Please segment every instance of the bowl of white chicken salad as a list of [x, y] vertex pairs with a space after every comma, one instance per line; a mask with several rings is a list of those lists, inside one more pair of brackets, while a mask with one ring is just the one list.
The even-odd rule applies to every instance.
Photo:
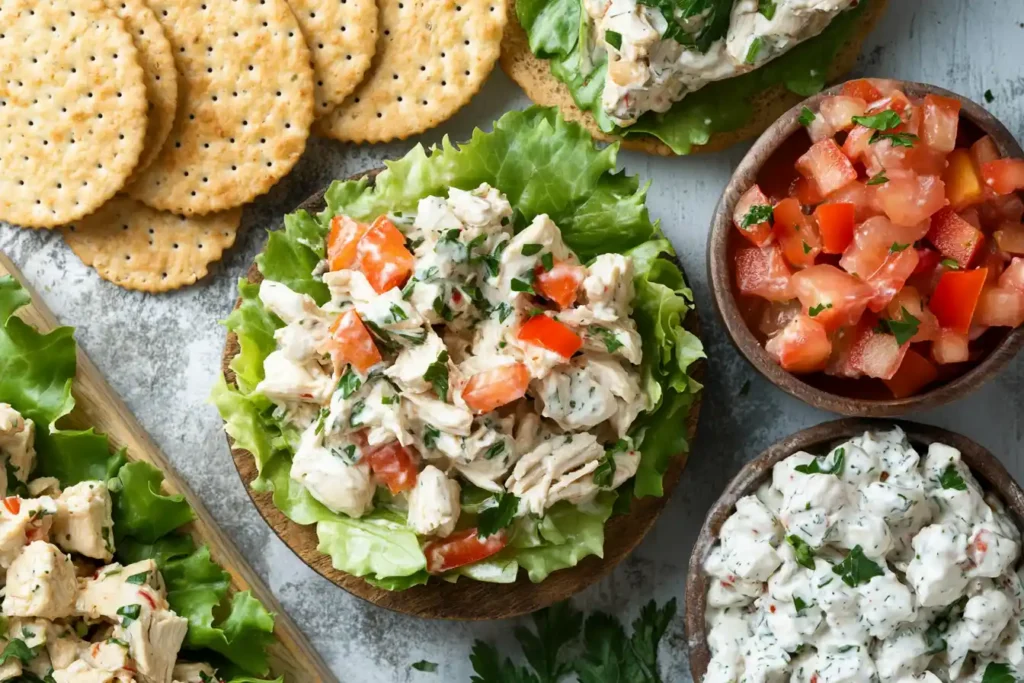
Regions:
[[227, 322], [226, 379], [214, 392], [241, 470], [263, 514], [287, 543], [317, 570], [346, 589], [386, 606], [428, 616], [472, 618], [528, 612], [565, 597], [598, 579], [638, 543], [657, 515], [681, 470], [695, 426], [700, 387], [693, 374], [702, 353], [691, 297], [671, 246], [644, 207], [646, 187], [615, 170], [616, 146], [598, 149], [585, 131], [546, 108], [503, 115], [490, 133], [476, 131], [469, 143], [414, 150], [379, 173], [335, 184], [285, 220], [284, 230], [272, 232]]
[[1024, 494], [993, 454], [967, 438], [936, 427], [905, 422], [842, 420], [807, 429], [773, 446], [744, 467], [710, 511], [691, 558], [687, 589], [687, 630], [693, 679], [713, 683], [746, 681], [938, 683], [942, 682], [1011, 683], [1024, 671], [1024, 591], [1020, 563]]
[[500, 60], [505, 71], [539, 104], [557, 104], [602, 137], [623, 139], [625, 145], [661, 154], [683, 154], [720, 149], [760, 133], [789, 107], [852, 68], [864, 40], [885, 9], [885, 0], [685, 0], [678, 2], [623, 0], [514, 0]]

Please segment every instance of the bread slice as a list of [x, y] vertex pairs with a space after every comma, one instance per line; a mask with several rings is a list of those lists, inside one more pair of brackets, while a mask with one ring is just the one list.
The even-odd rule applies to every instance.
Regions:
[[[527, 36], [516, 17], [514, 0], [508, 2], [509, 17], [503, 38], [500, 63], [505, 73], [523, 89], [532, 101], [542, 106], [557, 106], [565, 119], [581, 124], [597, 139], [609, 142], [619, 140], [623, 148], [666, 156], [674, 156], [672, 149], [653, 136], [640, 135], [623, 138], [603, 133], [590, 113], [581, 110], [577, 107], [567, 86], [553, 77], [547, 60], [535, 56], [530, 50]], [[744, 140], [756, 137], [788, 109], [804, 99], [780, 83], [758, 94], [752, 104], [754, 113], [749, 122], [737, 130], [714, 134], [706, 145], [693, 147], [693, 152], [712, 152], [724, 149]], [[865, 9], [856, 28], [848, 41], [837, 50], [827, 77], [828, 82], [835, 80], [853, 68], [866, 38], [885, 11], [887, 0], [873, 0]]]

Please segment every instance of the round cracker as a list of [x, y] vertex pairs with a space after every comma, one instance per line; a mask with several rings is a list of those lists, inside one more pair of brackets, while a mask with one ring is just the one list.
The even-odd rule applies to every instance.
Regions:
[[[501, 65], [504, 72], [523, 89], [533, 102], [540, 105], [558, 107], [564, 119], [581, 124], [596, 139], [609, 142], [619, 141], [622, 148], [646, 152], [663, 156], [674, 156], [672, 149], [652, 135], [631, 135], [623, 138], [602, 132], [591, 114], [577, 107], [568, 88], [552, 75], [548, 60], [537, 57], [530, 50], [527, 36], [516, 17], [514, 0], [509, 0], [508, 14], [509, 22], [502, 42]], [[707, 144], [693, 147], [692, 153], [715, 152], [759, 135], [781, 115], [804, 98], [790, 91], [783, 85], [776, 85], [759, 93], [752, 101], [753, 117], [738, 130], [713, 134]], [[851, 38], [839, 48], [829, 70], [828, 80], [835, 80], [853, 68], [866, 38], [884, 12], [887, 0], [873, 0], [867, 8]]]
[[321, 117], [340, 104], [355, 90], [370, 67], [377, 43], [378, 10], [375, 0], [288, 0], [298, 22], [311, 53], [315, 80], [316, 117]]
[[87, 265], [95, 268], [100, 276], [124, 288], [150, 292], [164, 292], [192, 284], [207, 275], [209, 264], [218, 261], [225, 250], [233, 245], [239, 228], [242, 208], [198, 217], [186, 217], [153, 209], [123, 194], [114, 198], [97, 212], [76, 223], [61, 229], [64, 238], [76, 255]]
[[28, 227], [56, 227], [94, 211], [122, 188], [139, 159], [145, 138], [147, 101], [143, 73], [132, 38], [119, 18], [100, 0], [0, 0], [0, 170], [0, 220]]
[[154, 13], [143, 0], [106, 0], [109, 7], [121, 18], [132, 37], [138, 51], [139, 61], [144, 73], [148, 104], [148, 124], [143, 152], [129, 183], [154, 161], [170, 133], [176, 111], [178, 94], [177, 77], [170, 45]]
[[313, 77], [309, 53], [294, 15], [284, 0], [148, 0], [170, 41], [179, 77], [179, 105], [170, 136], [154, 163], [125, 189], [127, 193], [152, 207], [184, 215], [199, 215], [237, 207], [266, 192], [293, 167], [305, 149], [313, 116]]
[[480, 88], [492, 70], [499, 54], [501, 38], [506, 21], [506, 0], [380, 0], [380, 37], [373, 65], [365, 80], [345, 102], [317, 122], [317, 133], [343, 141], [356, 142], [385, 142], [418, 134], [447, 120], [469, 101]]

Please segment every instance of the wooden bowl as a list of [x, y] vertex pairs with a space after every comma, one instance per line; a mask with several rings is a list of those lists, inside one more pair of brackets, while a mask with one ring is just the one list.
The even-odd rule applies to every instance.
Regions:
[[[283, 542], [304, 562], [325, 578], [354, 595], [378, 606], [417, 617], [460, 620], [504, 619], [530, 613], [566, 599], [600, 580], [637, 547], [653, 526], [678, 482], [687, 461], [688, 453], [679, 453], [664, 476], [664, 496], [633, 499], [630, 514], [613, 517], [606, 523], [604, 557], [589, 556], [574, 567], [554, 572], [541, 583], [532, 583], [521, 570], [516, 582], [509, 584], [485, 583], [462, 578], [456, 584], [437, 580], [399, 592], [378, 589], [362, 579], [337, 570], [332, 566], [330, 557], [317, 550], [318, 541], [314, 525], [304, 526], [291, 521], [274, 505], [271, 494], [252, 491], [251, 484], [258, 474], [252, 454], [235, 446], [232, 439], [227, 437], [234, 463], [246, 489], [261, 515]], [[222, 358], [222, 371], [229, 385], [234, 385], [235, 379], [230, 363], [240, 350], [236, 335], [229, 332]], [[684, 426], [692, 449], [698, 421], [701, 398], [698, 394]], [[297, 208], [316, 214], [327, 208], [324, 199], [325, 188], [309, 198]], [[700, 326], [695, 308], [684, 322], [686, 328], [699, 336]], [[247, 273], [248, 282], [259, 283], [264, 279], [254, 263]], [[383, 169], [376, 169], [349, 179], [368, 178], [371, 182]], [[693, 375], [700, 381], [705, 366], [702, 361], [693, 367]]]
[[[983, 359], [964, 373], [914, 396], [898, 399], [889, 397], [880, 381], [867, 379], [847, 380], [828, 378], [821, 373], [799, 376], [785, 371], [770, 357], [745, 320], [738, 305], [730, 254], [730, 241], [735, 230], [732, 220], [733, 211], [741, 195], [753, 185], [762, 168], [775, 153], [792, 154], [796, 135], [804, 135], [804, 127], [797, 121], [804, 106], [816, 111], [822, 99], [838, 93], [842, 86], [838, 85], [807, 99], [787, 112], [760, 137], [740, 163], [726, 187], [714, 213], [708, 242], [707, 263], [715, 307], [733, 342], [743, 356], [763, 375], [781, 389], [815, 407], [850, 416], [871, 417], [895, 417], [912, 411], [934, 408], [960, 398], [975, 390], [1005, 367], [1024, 343], [1024, 328], [1002, 330], [993, 328], [982, 338], [990, 352]], [[931, 94], [957, 98], [962, 102], [961, 129], [980, 137], [984, 134], [991, 136], [1004, 156], [1024, 157], [1024, 152], [1007, 128], [975, 102], [939, 87], [913, 82], [895, 81], [909, 96], [920, 97]]]
[[824, 455], [837, 445], [868, 430], [880, 430], [898, 426], [905, 431], [912, 445], [922, 452], [933, 442], [940, 442], [956, 448], [983, 488], [996, 493], [1013, 515], [1019, 528], [1024, 528], [1024, 492], [994, 455], [971, 439], [938, 427], [896, 420], [842, 419], [821, 424], [799, 432], [778, 442], [747, 463], [732, 480], [719, 498], [710, 508], [691, 555], [685, 592], [686, 610], [685, 623], [690, 667], [694, 681], [702, 681], [711, 657], [706, 637], [705, 622], [707, 579], [702, 567], [718, 537], [722, 524], [734, 512], [736, 503], [740, 498], [754, 493], [763, 482], [770, 478], [773, 465], [801, 450], [817, 455]]

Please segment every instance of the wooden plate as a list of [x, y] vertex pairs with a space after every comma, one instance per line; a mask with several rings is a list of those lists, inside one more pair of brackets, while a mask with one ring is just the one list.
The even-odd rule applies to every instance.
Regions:
[[777, 463], [800, 450], [819, 455], [827, 453], [835, 446], [866, 431], [886, 429], [896, 425], [905, 431], [911, 443], [920, 450], [937, 441], [956, 448], [961, 452], [962, 458], [985, 489], [995, 492], [1014, 516], [1018, 527], [1024, 528], [1024, 493], [998, 459], [989, 451], [969, 438], [939, 427], [897, 420], [844, 419], [821, 424], [799, 432], [773, 445], [744, 466], [710, 509], [691, 554], [685, 593], [686, 608], [685, 627], [689, 652], [690, 667], [694, 681], [702, 680], [711, 658], [705, 631], [707, 580], [703, 565], [718, 537], [722, 525], [733, 512], [738, 499], [755, 492], [759, 485], [771, 476], [771, 469]]
[[[687, 459], [688, 453], [680, 453], [664, 476], [664, 495], [633, 500], [630, 514], [611, 518], [606, 525], [604, 558], [588, 557], [574, 567], [555, 572], [540, 584], [531, 583], [521, 570], [516, 582], [509, 584], [484, 583], [463, 578], [456, 583], [437, 581], [398, 592], [378, 589], [362, 579], [334, 569], [329, 556], [319, 552], [315, 525], [305, 526], [292, 522], [273, 503], [272, 494], [252, 491], [251, 484], [257, 474], [254, 458], [248, 451], [236, 448], [229, 436], [228, 441], [237, 470], [259, 512], [279, 537], [308, 565], [321, 575], [352, 594], [381, 607], [417, 617], [468, 620], [501, 619], [527, 614], [568, 598], [608, 575], [616, 565], [637, 547], [654, 524], [679, 480]], [[234, 385], [234, 375], [229, 365], [239, 350], [236, 335], [228, 333], [221, 367], [228, 384]], [[692, 451], [698, 420], [701, 398], [698, 394], [685, 425]], [[324, 189], [296, 207], [316, 214], [325, 209]], [[699, 321], [694, 308], [684, 323], [688, 330], [699, 335]], [[246, 274], [250, 283], [259, 283], [263, 277], [254, 263]], [[699, 381], [705, 367], [702, 361], [693, 367], [692, 373]], [[371, 180], [384, 169], [376, 169], [364, 175]]]
[[[335, 677], [292, 620], [283, 611], [279, 602], [218, 526], [199, 498], [175, 472], [170, 463], [113, 390], [93, 363], [79, 346], [73, 395], [77, 403], [74, 410], [66, 419], [66, 427], [78, 429], [94, 428], [109, 437], [111, 446], [116, 449], [126, 448], [126, 455], [130, 461], [145, 461], [159, 468], [165, 475], [164, 489], [166, 493], [184, 495], [196, 514], [196, 520], [185, 527], [198, 543], [209, 545], [212, 559], [230, 574], [232, 592], [248, 590], [276, 615], [274, 636], [278, 639], [267, 649], [273, 676], [284, 676], [287, 683], [311, 682], [338, 683]], [[22, 284], [32, 297], [31, 303], [18, 311], [17, 316], [44, 334], [59, 326], [57, 319], [6, 256], [0, 252], [0, 276], [11, 275]]]

